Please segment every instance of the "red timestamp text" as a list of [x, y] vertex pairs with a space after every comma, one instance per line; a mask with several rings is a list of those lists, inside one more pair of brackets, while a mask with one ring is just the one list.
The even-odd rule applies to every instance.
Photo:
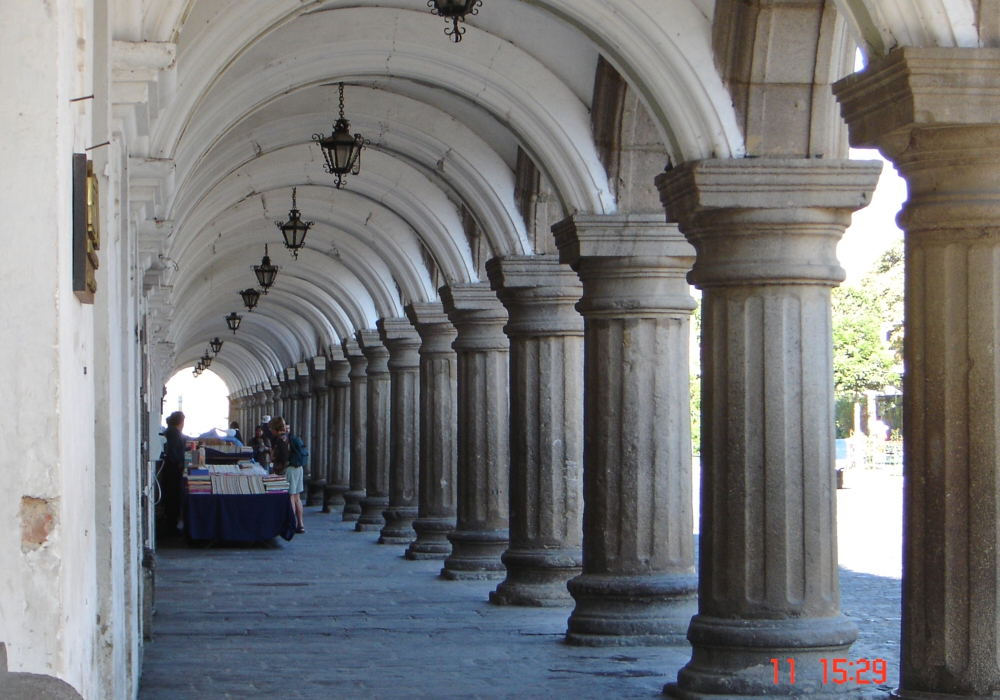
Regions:
[[[868, 685], [870, 684], [881, 685], [887, 682], [887, 662], [883, 659], [860, 659], [853, 661], [844, 658], [820, 659], [822, 665], [823, 683]], [[790, 684], [795, 684], [795, 658], [789, 658], [785, 660], [788, 666], [788, 680]], [[781, 681], [780, 659], [770, 659], [774, 669], [774, 683], [778, 685]]]

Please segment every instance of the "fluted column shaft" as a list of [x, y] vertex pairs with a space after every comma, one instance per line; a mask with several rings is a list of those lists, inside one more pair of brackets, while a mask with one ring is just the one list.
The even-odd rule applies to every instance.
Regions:
[[[265, 397], [264, 404], [262, 407], [263, 415], [272, 415], [274, 403], [274, 389], [269, 385], [265, 385], [264, 393]], [[259, 424], [259, 421], [254, 423], [254, 425]]]
[[694, 250], [674, 226], [665, 224], [661, 215], [575, 216], [553, 227], [562, 260], [575, 268], [583, 285], [583, 297], [576, 307], [585, 319], [583, 574], [568, 583], [577, 606], [569, 620], [567, 642], [586, 645], [682, 644], [691, 618], [696, 611], [697, 579], [694, 566], [689, 371], [690, 316], [695, 306], [685, 277], [694, 261]]
[[330, 352], [336, 355], [327, 362], [326, 382], [328, 389], [328, 461], [327, 484], [325, 490], [325, 508], [342, 513], [346, 504], [344, 496], [350, 489], [350, 376], [351, 367], [340, 348], [332, 348]]
[[361, 502], [362, 512], [356, 524], [356, 531], [380, 531], [385, 524], [383, 512], [389, 506], [389, 476], [391, 453], [391, 378], [388, 366], [389, 352], [381, 342], [377, 331], [363, 330], [357, 333], [358, 342], [367, 360], [367, 434], [366, 457], [366, 496]]
[[344, 493], [345, 505], [343, 513], [343, 521], [356, 522], [362, 513], [360, 502], [366, 497], [367, 479], [367, 368], [368, 362], [356, 340], [347, 338], [342, 345], [350, 366], [349, 379], [350, 383], [349, 416], [350, 427], [348, 448], [349, 454], [349, 490]]
[[457, 332], [453, 346], [457, 356], [457, 385], [458, 399], [457, 520], [455, 530], [447, 536], [453, 548], [441, 572], [442, 577], [451, 580], [503, 578], [505, 569], [501, 557], [509, 545], [509, 340], [502, 330], [509, 316], [494, 292], [486, 284], [454, 284], [441, 289], [444, 307]]
[[311, 452], [315, 402], [308, 365], [303, 363], [298, 366], [297, 371], [298, 398], [295, 419], [297, 423], [293, 424], [293, 430], [301, 439], [310, 455], [305, 459], [303, 475], [304, 482], [303, 486], [306, 495], [304, 504], [309, 506], [316, 505], [314, 496], [315, 490], [313, 486], [314, 478], [313, 470], [314, 458]]
[[[836, 246], [854, 211], [869, 202], [881, 165], [859, 160], [701, 160], [681, 165], [657, 179], [666, 211], [697, 250], [697, 261], [688, 280], [703, 290], [702, 357], [702, 462], [699, 609], [687, 633], [693, 647], [692, 659], [667, 691], [677, 697], [832, 694], [850, 690], [844, 685], [822, 683], [822, 661], [845, 656], [858, 633], [855, 625], [840, 613], [836, 536], [831, 289], [845, 278], [836, 258]], [[783, 677], [777, 689], [770, 675], [760, 673], [776, 657], [795, 656], [796, 684]]]
[[898, 167], [910, 193], [898, 221], [905, 232], [904, 448], [904, 532], [900, 686], [895, 695], [904, 698], [993, 697], [1000, 691], [1000, 504], [1000, 260], [1000, 49], [903, 48], [871, 63], [863, 71], [834, 85], [853, 145], [875, 146]]
[[502, 557], [508, 575], [490, 597], [495, 604], [538, 606], [564, 605], [572, 602], [565, 583], [580, 573], [582, 564], [582, 531], [583, 319], [574, 307], [582, 295], [578, 276], [554, 256], [509, 256], [486, 263], [491, 284], [510, 315], [505, 331], [511, 341], [510, 382], [511, 388], [510, 463], [510, 546]]
[[420, 335], [420, 419], [419, 512], [412, 526], [418, 536], [407, 550], [406, 557], [412, 559], [445, 559], [451, 552], [451, 545], [446, 536], [455, 528], [457, 495], [456, 485], [457, 441], [457, 357], [452, 345], [457, 335], [440, 302], [412, 304], [406, 307], [407, 316]]
[[306, 506], [322, 506], [324, 490], [326, 485], [326, 461], [324, 436], [326, 419], [325, 415], [327, 394], [325, 376], [325, 357], [315, 357], [306, 369], [306, 374], [310, 396], [305, 403], [306, 416], [305, 421], [308, 425], [308, 441], [304, 441], [311, 455], [306, 459], [309, 465], [310, 479], [306, 484], [308, 497]]
[[388, 364], [391, 380], [389, 496], [389, 506], [383, 513], [386, 522], [379, 539], [380, 544], [409, 544], [417, 538], [412, 525], [418, 514], [420, 427], [420, 336], [406, 318], [379, 319], [377, 325], [381, 340], [389, 352]]

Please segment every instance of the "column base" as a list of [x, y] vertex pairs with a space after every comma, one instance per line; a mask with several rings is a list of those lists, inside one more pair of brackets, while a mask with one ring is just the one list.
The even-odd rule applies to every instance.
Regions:
[[382, 511], [385, 524], [381, 531], [381, 535], [378, 541], [379, 544], [387, 544], [408, 545], [416, 539], [416, 533], [413, 529], [412, 525], [418, 514], [418, 508], [406, 506], [393, 506]]
[[[679, 700], [716, 700], [755, 697], [767, 695], [806, 696], [813, 698], [838, 698], [864, 696], [865, 690], [854, 683], [837, 684], [833, 682], [832, 661], [836, 658], [849, 658], [850, 645], [857, 639], [857, 626], [842, 615], [830, 618], [807, 618], [772, 620], [722, 619], [697, 615], [691, 621], [688, 636], [693, 648], [692, 659], [678, 674], [678, 682], [665, 685], [664, 692]], [[795, 684], [790, 683], [788, 658], [795, 659]], [[779, 683], [775, 685], [772, 658], [779, 658]], [[828, 673], [827, 682], [823, 682], [823, 659], [827, 660]]]
[[585, 574], [568, 581], [567, 588], [577, 604], [568, 621], [567, 644], [579, 646], [654, 646], [687, 645], [687, 633], [691, 619], [697, 612], [697, 576], [692, 574], [629, 576]]
[[362, 511], [357, 521], [355, 529], [357, 532], [374, 531], [380, 531], [386, 525], [383, 515], [384, 510], [388, 507], [388, 497], [373, 497], [369, 496], [361, 500], [360, 504]]
[[518, 550], [510, 549], [500, 558], [508, 570], [506, 578], [489, 597], [492, 604], [531, 607], [558, 607], [570, 605], [574, 602], [566, 586], [568, 581], [582, 572], [582, 550]]
[[362, 512], [360, 502], [366, 497], [366, 491], [349, 491], [343, 494], [345, 502], [342, 518], [343, 522], [356, 522], [359, 518]]
[[455, 530], [446, 536], [452, 546], [452, 553], [445, 561], [445, 565], [440, 574], [443, 579], [456, 581], [469, 580], [502, 580], [506, 574], [506, 568], [502, 561], [502, 556], [509, 546], [509, 530]]
[[410, 546], [405, 555], [410, 560], [442, 560], [447, 558], [452, 551], [452, 546], [447, 536], [455, 527], [456, 523], [455, 518], [444, 518], [424, 517], [414, 521], [412, 526], [418, 537]]
[[344, 485], [328, 484], [324, 487], [323, 496], [323, 513], [342, 513], [345, 505], [344, 493], [348, 491], [348, 487]]
[[310, 507], [321, 506], [325, 487], [326, 485], [326, 479], [320, 480], [312, 480], [307, 483], [307, 496], [305, 506]]

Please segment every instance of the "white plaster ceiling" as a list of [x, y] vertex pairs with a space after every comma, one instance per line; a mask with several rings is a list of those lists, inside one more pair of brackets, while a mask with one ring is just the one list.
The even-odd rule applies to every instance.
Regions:
[[[155, 191], [148, 230], [164, 230], [164, 255], [178, 265], [172, 276], [170, 341], [176, 345], [176, 367], [193, 365], [216, 334], [228, 342], [213, 366], [233, 390], [253, 386], [384, 317], [402, 316], [404, 303], [437, 299], [436, 284], [478, 280], [462, 216], [468, 210], [496, 254], [531, 254], [531, 245], [515, 203], [514, 176], [518, 147], [525, 149], [552, 184], [565, 212], [611, 213], [616, 208], [592, 136], [589, 113], [598, 55], [610, 60], [637, 91], [656, 120], [673, 160], [741, 154], [742, 144], [729, 96], [714, 70], [711, 49], [711, 0], [486, 0], [460, 45], [446, 40], [443, 20], [430, 14], [423, 0], [115, 0], [116, 40], [171, 42], [177, 59], [155, 82], [148, 137], [133, 144], [132, 187]], [[311, 135], [330, 132], [336, 109], [336, 82], [347, 82], [346, 108], [353, 130], [371, 139], [359, 177], [350, 177], [346, 191], [335, 191]], [[275, 287], [234, 336], [226, 330], [223, 315], [243, 307], [236, 292], [255, 283], [249, 266], [258, 262], [268, 242], [273, 262], [283, 266]], [[317, 222], [297, 262], [283, 251], [274, 221], [286, 219], [294, 186], [304, 218]], [[438, 277], [426, 265], [432, 258]]]

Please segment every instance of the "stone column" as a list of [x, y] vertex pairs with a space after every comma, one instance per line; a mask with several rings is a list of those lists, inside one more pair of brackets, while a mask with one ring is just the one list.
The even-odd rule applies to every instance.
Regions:
[[505, 330], [511, 342], [510, 381], [511, 387], [510, 460], [510, 546], [502, 557], [508, 575], [491, 596], [491, 602], [503, 605], [551, 606], [572, 604], [565, 582], [582, 572], [582, 541], [583, 317], [574, 309], [583, 289], [577, 275], [554, 256], [497, 257], [486, 264], [490, 283], [510, 315]]
[[348, 448], [349, 454], [349, 490], [344, 494], [345, 504], [342, 520], [356, 523], [362, 511], [360, 503], [366, 497], [367, 478], [367, 359], [361, 351], [359, 344], [353, 339], [344, 339], [343, 349], [350, 366], [349, 381], [350, 381], [349, 416], [350, 427]]
[[[667, 212], [697, 249], [697, 261], [688, 280], [703, 290], [702, 353], [702, 460], [699, 610], [688, 631], [694, 656], [667, 691], [676, 697], [832, 694], [849, 690], [848, 685], [822, 684], [822, 659], [844, 658], [857, 635], [856, 626], [840, 613], [836, 538], [831, 291], [845, 277], [836, 257], [836, 246], [854, 211], [868, 204], [881, 168], [879, 163], [841, 160], [744, 159], [695, 161], [675, 168], [656, 179]], [[795, 656], [796, 682], [774, 685], [770, 659]]]
[[419, 453], [420, 441], [420, 336], [406, 318], [379, 319], [377, 325], [381, 339], [389, 353], [388, 365], [391, 379], [389, 490], [389, 506], [383, 513], [386, 523], [382, 529], [379, 544], [410, 544], [417, 536], [411, 525], [418, 514]]
[[357, 333], [358, 343], [367, 360], [367, 434], [366, 457], [366, 496], [361, 502], [362, 512], [356, 524], [356, 531], [380, 531], [386, 524], [382, 513], [389, 506], [389, 476], [391, 449], [391, 381], [388, 365], [389, 352], [381, 342], [377, 331], [362, 330]]
[[446, 560], [441, 573], [443, 578], [454, 580], [503, 578], [505, 570], [501, 557], [509, 545], [508, 519], [509, 507], [509, 341], [502, 330], [509, 316], [494, 292], [486, 284], [454, 284], [441, 289], [444, 307], [457, 332], [453, 347], [457, 354], [458, 377], [457, 381], [458, 401], [457, 522], [455, 530], [448, 536], [453, 552]]
[[412, 304], [406, 307], [407, 316], [420, 335], [420, 415], [419, 514], [413, 525], [418, 537], [406, 551], [407, 558], [415, 560], [430, 559], [445, 559], [453, 548], [446, 537], [456, 526], [457, 400], [457, 357], [452, 345], [457, 335], [440, 302]]
[[906, 291], [904, 357], [904, 530], [900, 686], [895, 694], [902, 698], [992, 697], [1000, 688], [1000, 634], [996, 631], [1000, 610], [1000, 507], [1000, 352], [1000, 92], [1000, 49], [901, 48], [833, 86], [854, 146], [878, 147], [907, 181], [909, 196], [897, 221], [905, 233]]
[[262, 409], [266, 415], [272, 415], [274, 398], [274, 391], [272, 386], [268, 383], [264, 385], [264, 390], [265, 400]]
[[344, 496], [350, 489], [350, 365], [341, 347], [330, 347], [330, 357], [327, 362], [326, 378], [329, 405], [328, 412], [328, 462], [327, 483], [324, 496], [326, 509], [342, 513], [346, 504]]
[[328, 393], [326, 383], [326, 358], [322, 356], [313, 357], [309, 367], [309, 384], [312, 397], [312, 407], [309, 416], [311, 439], [308, 445], [310, 452], [309, 461], [313, 475], [309, 485], [309, 505], [323, 506], [327, 475], [326, 434], [328, 430]]
[[312, 389], [312, 383], [309, 366], [304, 362], [298, 364], [296, 368], [296, 379], [298, 387], [298, 402], [296, 416], [295, 432], [300, 438], [310, 453], [306, 458], [303, 472], [305, 493], [304, 506], [317, 506], [314, 467], [314, 455], [311, 450], [312, 444], [315, 404], [315, 399]]
[[568, 583], [577, 606], [569, 620], [568, 643], [586, 645], [683, 644], [690, 620], [696, 611], [697, 579], [694, 566], [689, 377], [690, 316], [696, 305], [685, 278], [694, 261], [694, 249], [663, 215], [577, 215], [553, 227], [561, 259], [576, 270], [583, 285], [583, 296], [577, 307], [585, 321], [583, 574]]
[[282, 388], [280, 382], [276, 376], [271, 378], [272, 399], [271, 404], [267, 406], [264, 415], [276, 416], [280, 414], [280, 407], [282, 396]]

